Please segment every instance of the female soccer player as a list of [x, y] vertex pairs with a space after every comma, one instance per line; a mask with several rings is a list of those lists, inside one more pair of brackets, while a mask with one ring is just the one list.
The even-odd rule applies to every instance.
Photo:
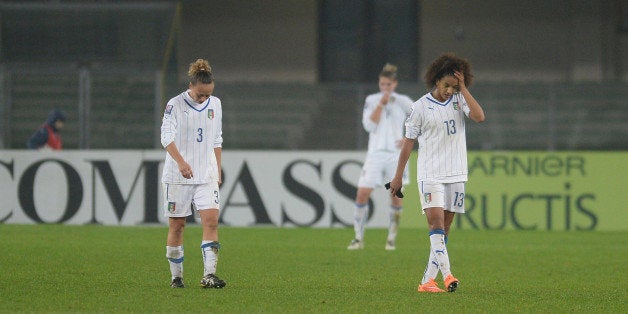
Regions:
[[422, 209], [427, 218], [431, 246], [430, 255], [424, 275], [418, 288], [418, 292], [444, 292], [434, 280], [440, 269], [447, 291], [452, 292], [457, 289], [459, 281], [452, 275], [446, 246], [447, 238], [455, 213], [464, 213], [465, 184], [468, 174], [465, 128], [465, 116], [476, 122], [482, 122], [486, 119], [481, 106], [468, 90], [472, 80], [472, 76], [469, 62], [450, 53], [446, 53], [437, 58], [429, 67], [425, 76], [426, 84], [431, 91], [414, 103], [412, 112], [406, 123], [406, 134], [403, 142], [395, 176], [391, 183], [390, 193], [394, 193], [401, 188], [403, 173], [415, 140], [419, 142], [417, 169], [417, 178]]
[[188, 73], [190, 82], [187, 90], [175, 97], [169, 100], [165, 109], [161, 130], [161, 142], [167, 152], [162, 176], [165, 216], [169, 217], [169, 229], [167, 238], [166, 255], [169, 262], [172, 277], [171, 288], [184, 288], [183, 275], [183, 263], [184, 259], [183, 238], [186, 217], [193, 214], [193, 210], [197, 210], [200, 216], [203, 230], [201, 246], [204, 266], [204, 274], [199, 285], [205, 288], [222, 288], [227, 284], [215, 275], [220, 245], [218, 238], [219, 202], [219, 186], [221, 179], [222, 116], [221, 101], [212, 95], [214, 88], [214, 81], [210, 65], [206, 60], [200, 59], [190, 64]]
[[[395, 162], [398, 158], [403, 137], [403, 124], [411, 110], [412, 101], [408, 96], [396, 93], [395, 90], [398, 84], [397, 75], [397, 67], [387, 63], [379, 75], [379, 93], [370, 95], [366, 98], [363, 112], [362, 121], [364, 128], [369, 134], [368, 151], [358, 184], [358, 188], [355, 201], [354, 222], [355, 237], [348, 246], [349, 250], [363, 249], [364, 245], [364, 230], [368, 215], [370, 195], [376, 186], [382, 186], [384, 182], [388, 182], [393, 177], [395, 169]], [[402, 199], [391, 195], [390, 220], [387, 240], [385, 250], [394, 250], [399, 220], [402, 209]], [[404, 184], [409, 183], [407, 169], [404, 169]]]

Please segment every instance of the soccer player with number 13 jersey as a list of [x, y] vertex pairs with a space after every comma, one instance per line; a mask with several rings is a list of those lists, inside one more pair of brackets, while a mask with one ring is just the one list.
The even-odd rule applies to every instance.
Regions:
[[451, 224], [456, 213], [464, 213], [465, 184], [468, 175], [465, 124], [465, 117], [477, 122], [482, 122], [486, 119], [481, 106], [468, 90], [472, 80], [469, 62], [450, 53], [445, 53], [432, 62], [425, 76], [426, 83], [430, 91], [413, 104], [412, 112], [406, 122], [406, 130], [394, 179], [390, 183], [390, 193], [394, 194], [402, 187], [402, 176], [414, 144], [415, 139], [419, 142], [417, 168], [417, 180], [421, 205], [429, 226], [430, 256], [423, 277], [418, 287], [418, 292], [444, 292], [434, 280], [441, 271], [446, 291], [452, 292], [457, 289], [459, 282], [452, 274], [446, 245]]

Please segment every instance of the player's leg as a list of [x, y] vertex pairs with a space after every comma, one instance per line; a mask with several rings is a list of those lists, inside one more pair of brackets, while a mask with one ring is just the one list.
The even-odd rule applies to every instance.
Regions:
[[448, 258], [446, 254], [446, 248], [444, 244], [444, 211], [442, 207], [429, 207], [424, 210], [428, 223], [430, 229], [429, 233], [430, 245], [430, 255], [421, 283], [418, 288], [418, 292], [443, 292], [446, 290], [440, 289], [434, 280], [440, 270], [444, 274], [449, 271], [449, 265]]
[[[444, 241], [445, 245], [447, 245], [450, 228], [456, 213], [465, 213], [464, 205], [465, 185], [464, 181], [456, 183], [445, 184], [445, 206], [446, 210], [444, 212], [444, 232], [445, 230]], [[446, 289], [451, 292], [455, 291], [457, 289], [459, 282], [451, 273], [447, 274], [443, 272], [443, 276]]]
[[201, 286], [205, 288], [222, 288], [227, 284], [216, 276], [216, 271], [220, 247], [220, 243], [218, 240], [218, 230], [219, 210], [216, 208], [212, 208], [208, 209], [199, 210], [203, 231], [203, 239], [201, 243], [201, 248], [203, 259], [204, 271], [204, 275], [201, 281]]
[[203, 230], [203, 237], [201, 243], [201, 247], [204, 266], [204, 275], [211, 274], [215, 274], [217, 266], [219, 249], [220, 249], [220, 244], [218, 240], [218, 219], [219, 213], [218, 209], [205, 209], [199, 211]]
[[448, 244], [448, 238], [451, 225], [454, 219], [455, 213], [447, 210], [444, 213], [444, 221], [445, 227], [444, 225], [445, 235], [445, 244]]
[[444, 292], [444, 290], [440, 289], [437, 285], [434, 279], [436, 278], [439, 272], [438, 264], [435, 258], [434, 254], [432, 250], [430, 250], [430, 255], [422, 278], [419, 287], [419, 292]]
[[183, 278], [183, 263], [184, 259], [183, 238], [185, 223], [185, 217], [191, 215], [189, 191], [185, 187], [181, 185], [163, 184], [164, 200], [163, 204], [164, 214], [168, 218], [169, 228], [167, 237], [166, 252], [166, 256], [169, 263], [171, 274], [171, 287], [176, 288], [180, 288], [184, 287]]
[[201, 248], [203, 259], [204, 271], [204, 275], [201, 281], [201, 286], [205, 288], [222, 288], [227, 284], [216, 276], [216, 272], [220, 247], [218, 235], [219, 207], [219, 192], [217, 183], [210, 183], [212, 184], [199, 185], [195, 192], [194, 201], [199, 210], [203, 232], [201, 244]]
[[[445, 292], [437, 286], [434, 280], [438, 275], [440, 268], [440, 261], [437, 257], [435, 247], [432, 240], [437, 237], [441, 230], [444, 235], [444, 215], [443, 208], [445, 203], [444, 196], [444, 185], [439, 183], [423, 182], [419, 182], [420, 201], [423, 212], [426, 216], [429, 228], [430, 248], [430, 252], [426, 267], [418, 289], [421, 292]], [[441, 251], [443, 251], [441, 247], [436, 247]]]
[[402, 211], [402, 199], [391, 195], [391, 205], [389, 213], [389, 223], [387, 239], [385, 249], [388, 250], [396, 250], [396, 240], [400, 218]]
[[[433, 280], [438, 276], [439, 270], [439, 266], [434, 254], [432, 250], [430, 250], [430, 255], [424, 273], [421, 283], [424, 287], [419, 287], [419, 292], [427, 292], [431, 290], [438, 290], [435, 292], [445, 292], [436, 286], [436, 288], [433, 287], [437, 284]], [[454, 213], [445, 210], [445, 232], [444, 241], [446, 246], [448, 243], [448, 231], [450, 227], [454, 217]]]
[[184, 259], [183, 238], [183, 233], [185, 225], [185, 217], [169, 217], [169, 229], [167, 237], [166, 256], [169, 262], [172, 280], [171, 285], [172, 288], [185, 287], [182, 280], [183, 276], [183, 263]]
[[355, 202], [354, 223], [355, 238], [353, 239], [348, 247], [349, 250], [362, 249], [364, 246], [364, 236], [365, 228], [368, 219], [369, 211], [372, 210], [369, 206], [369, 199], [372, 192], [377, 185], [382, 186], [385, 173], [386, 162], [387, 155], [377, 154], [368, 154], [364, 163], [358, 183], [358, 189]]
[[[396, 250], [396, 240], [400, 218], [403, 207], [403, 200], [395, 196], [391, 195], [391, 205], [389, 213], [389, 223], [388, 234], [385, 249], [388, 250]], [[398, 158], [398, 154], [391, 154], [385, 164], [383, 165], [385, 173], [384, 175], [386, 179], [383, 181], [389, 182], [393, 178], [396, 171], [397, 162]], [[409, 172], [407, 166], [403, 173], [402, 184], [406, 186], [409, 182]]]
[[355, 237], [347, 248], [350, 250], [362, 249], [364, 246], [364, 238], [365, 226], [367, 221], [369, 209], [369, 203], [368, 201], [373, 190], [372, 188], [364, 187], [359, 187], [357, 193], [355, 202], [354, 213], [354, 229]]

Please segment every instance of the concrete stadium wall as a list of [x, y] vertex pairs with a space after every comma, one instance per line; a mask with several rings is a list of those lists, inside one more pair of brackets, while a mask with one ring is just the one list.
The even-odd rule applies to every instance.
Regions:
[[317, 78], [317, 0], [279, 1], [266, 0], [258, 1], [234, 0], [232, 1], [184, 1], [182, 11], [183, 19], [178, 64], [184, 78], [187, 71], [187, 65], [198, 58], [208, 58], [213, 67], [217, 80], [230, 81], [282, 81], [315, 82]]
[[[476, 71], [477, 80], [554, 81], [596, 81], [621, 78], [628, 81], [628, 36], [626, 10], [628, 6], [623, 0], [590, 1], [498, 0], [475, 1], [455, 0], [444, 2], [420, 0], [420, 40], [419, 48], [420, 68], [416, 69], [421, 77], [430, 61], [444, 51], [452, 51], [471, 60]], [[317, 81], [317, 0], [283, 1], [237, 1], [185, 1], [183, 7], [182, 44], [179, 48], [179, 64], [184, 65], [199, 57], [207, 57], [215, 66], [216, 75], [222, 80], [290, 81], [313, 82]]]

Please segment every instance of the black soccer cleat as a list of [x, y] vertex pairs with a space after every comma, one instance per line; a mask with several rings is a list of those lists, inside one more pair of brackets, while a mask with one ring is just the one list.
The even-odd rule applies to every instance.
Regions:
[[222, 288], [226, 286], [226, 282], [223, 280], [219, 278], [214, 274], [206, 274], [202, 279], [199, 285], [203, 288]]
[[183, 288], [185, 287], [183, 281], [181, 277], [175, 277], [172, 281], [170, 287], [175, 288]]

